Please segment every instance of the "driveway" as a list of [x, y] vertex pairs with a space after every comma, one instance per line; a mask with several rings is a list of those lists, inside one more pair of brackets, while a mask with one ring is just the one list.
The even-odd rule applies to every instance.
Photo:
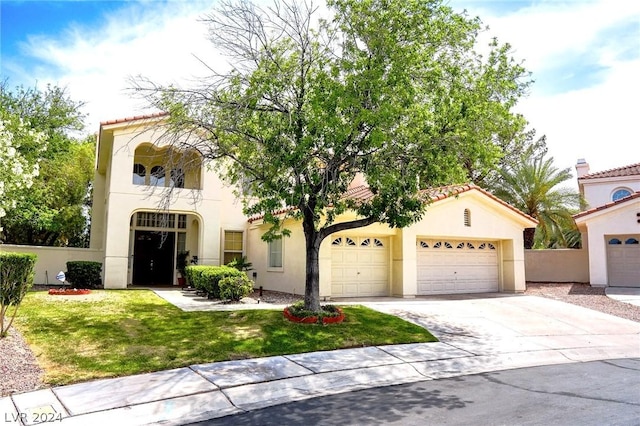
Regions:
[[[441, 342], [472, 354], [475, 361], [469, 366], [478, 365], [478, 371], [489, 371], [492, 364], [505, 366], [511, 361], [517, 363], [512, 367], [591, 361], [595, 360], [640, 357], [640, 323], [562, 302], [534, 296], [491, 294], [423, 298], [414, 300], [362, 300], [361, 303], [379, 311], [395, 315], [428, 328]], [[442, 368], [449, 364], [455, 367], [456, 360], [438, 360]], [[440, 377], [448, 375], [444, 371]]]

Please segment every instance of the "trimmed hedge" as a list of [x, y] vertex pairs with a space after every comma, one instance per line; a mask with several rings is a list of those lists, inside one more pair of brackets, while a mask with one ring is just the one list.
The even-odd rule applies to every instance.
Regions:
[[[29, 288], [32, 286], [34, 277], [34, 268], [37, 258], [35, 254], [25, 253], [0, 252], [0, 337], [6, 336], [16, 314], [17, 309]], [[13, 314], [11, 316], [8, 323], [5, 323], [5, 319], [9, 306], [14, 306]]]
[[101, 275], [102, 267], [102, 263], [91, 261], [70, 261], [66, 263], [67, 267], [66, 280], [77, 288], [87, 288], [94, 289], [102, 287]]
[[220, 295], [221, 299], [226, 300], [238, 301], [252, 292], [254, 283], [245, 274], [242, 276], [224, 277], [219, 283]]
[[188, 284], [198, 290], [205, 292], [208, 296], [210, 298], [220, 299], [220, 289], [219, 284], [221, 280], [227, 277], [237, 277], [246, 276], [246, 274], [232, 267], [226, 266], [190, 265], [186, 267], [185, 271]]

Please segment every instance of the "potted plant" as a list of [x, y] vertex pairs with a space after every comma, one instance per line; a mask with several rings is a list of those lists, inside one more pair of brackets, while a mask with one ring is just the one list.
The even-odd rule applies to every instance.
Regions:
[[188, 264], [189, 251], [178, 251], [176, 259], [176, 268], [179, 274], [178, 279], [178, 283], [181, 287], [185, 287], [186, 283], [186, 268]]

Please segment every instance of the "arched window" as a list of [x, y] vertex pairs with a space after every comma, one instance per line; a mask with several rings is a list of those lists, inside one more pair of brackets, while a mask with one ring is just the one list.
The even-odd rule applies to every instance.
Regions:
[[135, 185], [145, 185], [146, 171], [146, 169], [144, 165], [137, 163], [133, 165], [133, 170], [132, 183]]
[[170, 186], [176, 188], [184, 188], [184, 182], [185, 178], [184, 173], [182, 169], [172, 169], [171, 172], [171, 179]]
[[464, 226], [469, 227], [471, 226], [471, 214], [469, 209], [464, 209]]
[[616, 201], [629, 196], [633, 193], [628, 189], [624, 188], [620, 188], [620, 189], [615, 190], [612, 195], [612, 201]]
[[165, 171], [164, 167], [160, 166], [155, 166], [151, 168], [150, 185], [153, 186], [165, 186]]
[[622, 244], [622, 242], [621, 240], [617, 238], [613, 238], [608, 241], [608, 244], [613, 245], [618, 245]]

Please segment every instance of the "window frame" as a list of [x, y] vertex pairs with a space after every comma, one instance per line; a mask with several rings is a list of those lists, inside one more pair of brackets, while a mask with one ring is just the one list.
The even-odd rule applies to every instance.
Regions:
[[[267, 271], [273, 271], [280, 272], [284, 270], [284, 242], [282, 237], [278, 239], [272, 240], [267, 242]], [[274, 254], [279, 255], [279, 261], [279, 265], [273, 265], [273, 262], [272, 262]], [[274, 250], [274, 245], [279, 243], [279, 250]]]
[[[239, 255], [239, 257], [243, 257], [245, 254], [245, 234], [243, 230], [231, 229], [226, 229], [222, 231], [222, 246], [221, 244], [222, 251], [221, 264], [225, 265], [230, 262], [226, 262], [226, 255], [227, 253]], [[241, 250], [231, 248], [227, 250], [227, 234], [240, 234], [240, 240], [229, 240], [234, 243], [239, 241], [241, 245]]]

